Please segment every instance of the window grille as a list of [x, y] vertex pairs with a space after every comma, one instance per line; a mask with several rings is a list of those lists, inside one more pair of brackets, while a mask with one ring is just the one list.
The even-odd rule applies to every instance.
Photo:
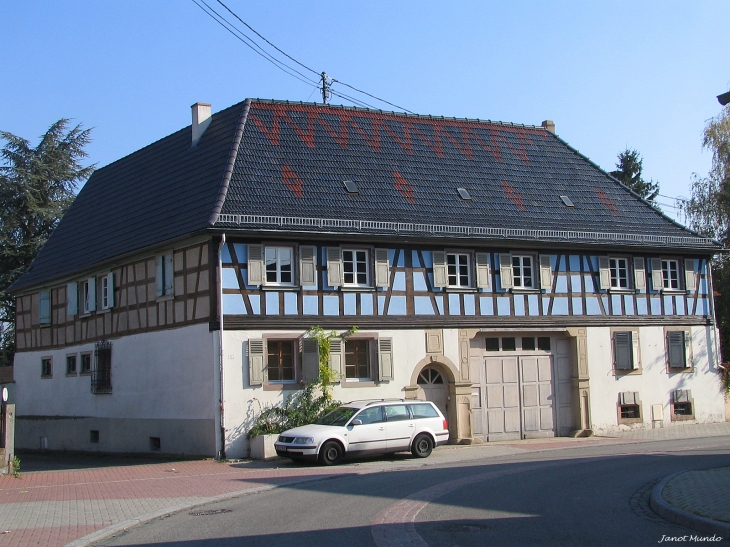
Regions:
[[96, 344], [94, 353], [95, 357], [95, 365], [92, 371], [91, 384], [91, 392], [95, 394], [107, 394], [112, 393], [111, 372], [111, 355], [112, 345], [110, 341], [102, 340]]

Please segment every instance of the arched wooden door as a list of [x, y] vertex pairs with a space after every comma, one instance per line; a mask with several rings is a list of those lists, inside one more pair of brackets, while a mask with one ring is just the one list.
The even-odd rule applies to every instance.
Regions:
[[425, 399], [434, 402], [445, 417], [447, 415], [448, 399], [448, 384], [444, 375], [439, 368], [432, 366], [428, 366], [421, 371], [418, 377], [417, 383], [424, 393]]

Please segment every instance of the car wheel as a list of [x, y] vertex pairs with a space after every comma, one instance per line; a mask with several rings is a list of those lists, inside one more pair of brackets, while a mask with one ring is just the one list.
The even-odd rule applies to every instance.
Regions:
[[320, 451], [319, 459], [322, 464], [330, 466], [339, 464], [343, 458], [343, 448], [337, 441], [326, 441]]
[[428, 457], [432, 453], [433, 447], [433, 441], [429, 435], [425, 434], [419, 434], [413, 442], [411, 452], [415, 457], [424, 458]]

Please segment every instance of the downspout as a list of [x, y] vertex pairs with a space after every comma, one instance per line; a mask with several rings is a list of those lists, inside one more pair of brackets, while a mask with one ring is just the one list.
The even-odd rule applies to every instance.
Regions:
[[224, 339], [223, 326], [223, 287], [222, 264], [222, 250], [226, 242], [225, 232], [221, 240], [218, 251], [218, 292], [219, 350], [219, 401], [220, 423], [220, 449], [218, 453], [218, 459], [221, 460], [225, 459], [225, 442], [224, 407], [224, 372], [223, 370], [224, 358], [223, 337]]

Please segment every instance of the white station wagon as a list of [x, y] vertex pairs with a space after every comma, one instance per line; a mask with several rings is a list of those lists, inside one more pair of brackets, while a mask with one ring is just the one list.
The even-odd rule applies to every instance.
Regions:
[[280, 434], [275, 444], [277, 455], [296, 460], [318, 461], [326, 466], [340, 463], [344, 458], [369, 454], [411, 451], [414, 456], [424, 458], [430, 455], [434, 447], [446, 443], [449, 436], [447, 420], [432, 402], [409, 400], [375, 400], [371, 401], [353, 401], [337, 408], [321, 418], [318, 422], [288, 430]]

